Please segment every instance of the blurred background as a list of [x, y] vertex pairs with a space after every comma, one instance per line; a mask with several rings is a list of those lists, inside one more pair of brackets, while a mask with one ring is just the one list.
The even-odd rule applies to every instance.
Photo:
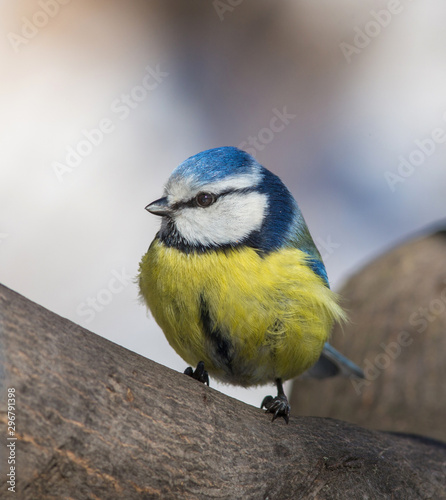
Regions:
[[[159, 328], [138, 300], [135, 282], [139, 261], [157, 231], [159, 220], [143, 208], [159, 196], [170, 173], [182, 160], [202, 150], [223, 145], [241, 146], [281, 177], [297, 199], [323, 257], [335, 290], [359, 267], [406, 237], [444, 218], [446, 210], [446, 4], [441, 0], [419, 1], [337, 0], [268, 2], [260, 0], [185, 1], [47, 0], [12, 2], [2, 1], [0, 58], [0, 281], [33, 301], [121, 345], [176, 370], [184, 370], [186, 364], [171, 350]], [[245, 390], [210, 382], [220, 390], [258, 407], [268, 388]]]

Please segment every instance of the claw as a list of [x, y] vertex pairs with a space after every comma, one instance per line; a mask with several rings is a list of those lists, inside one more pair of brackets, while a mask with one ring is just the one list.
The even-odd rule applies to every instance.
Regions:
[[274, 396], [269, 395], [264, 398], [260, 407], [261, 408], [266, 407], [264, 408], [268, 408], [268, 406], [270, 406], [274, 398], [272, 397]]
[[283, 391], [282, 383], [280, 379], [276, 380], [278, 391], [278, 396], [274, 397], [270, 396], [265, 397], [262, 402], [261, 408], [265, 407], [267, 413], [273, 413], [272, 422], [279, 417], [283, 417], [286, 423], [289, 424], [289, 417], [291, 409], [286, 396]]
[[187, 367], [183, 374], [185, 374], [199, 381], [199, 382], [207, 384], [209, 387], [209, 379], [208, 372], [205, 370], [203, 361], [200, 361], [197, 365], [195, 372], [192, 367]]
[[267, 413], [273, 413], [272, 421], [276, 420], [279, 417], [283, 417], [286, 423], [289, 424], [290, 407], [287, 399], [285, 395], [279, 395], [274, 398], [271, 396], [266, 396], [263, 401], [261, 408], [265, 407]]

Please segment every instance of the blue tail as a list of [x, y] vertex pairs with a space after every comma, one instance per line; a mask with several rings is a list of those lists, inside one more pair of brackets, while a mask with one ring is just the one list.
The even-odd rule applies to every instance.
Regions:
[[302, 375], [303, 378], [314, 378], [321, 379], [339, 375], [347, 377], [353, 376], [359, 378], [365, 378], [364, 374], [361, 368], [344, 356], [327, 342], [324, 346], [323, 350], [319, 359], [309, 370]]

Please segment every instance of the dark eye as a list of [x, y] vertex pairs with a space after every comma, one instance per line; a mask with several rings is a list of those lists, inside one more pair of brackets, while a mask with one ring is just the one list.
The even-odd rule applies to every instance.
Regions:
[[202, 192], [197, 195], [195, 199], [198, 206], [203, 207], [208, 207], [213, 204], [216, 200], [216, 197], [211, 193]]

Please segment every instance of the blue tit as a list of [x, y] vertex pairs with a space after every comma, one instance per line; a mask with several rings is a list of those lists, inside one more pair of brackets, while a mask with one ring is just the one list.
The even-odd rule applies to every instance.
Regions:
[[163, 197], [145, 207], [149, 212], [161, 217], [161, 227], [140, 263], [138, 280], [141, 295], [172, 347], [191, 366], [184, 372], [208, 384], [208, 373], [224, 382], [245, 387], [273, 383], [277, 384], [278, 396], [266, 396], [261, 405], [275, 417], [282, 416], [288, 423], [290, 408], [281, 383], [308, 371], [317, 377], [339, 373], [362, 376], [361, 370], [327, 343], [333, 324], [344, 320], [345, 316], [336, 294], [330, 290], [326, 270], [296, 201], [280, 179], [245, 152], [233, 147], [221, 147], [202, 152], [186, 160], [174, 170], [167, 182]]

